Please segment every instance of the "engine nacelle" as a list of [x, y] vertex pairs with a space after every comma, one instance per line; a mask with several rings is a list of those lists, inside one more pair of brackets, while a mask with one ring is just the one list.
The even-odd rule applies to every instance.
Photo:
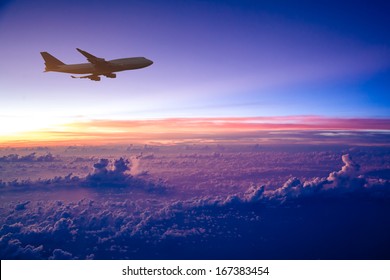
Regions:
[[98, 76], [92, 76], [88, 78], [92, 79], [91, 80], [95, 81], [99, 81], [102, 79]]
[[116, 74], [114, 73], [108, 73], [110, 74], [106, 74], [104, 75], [108, 78], [116, 78]]

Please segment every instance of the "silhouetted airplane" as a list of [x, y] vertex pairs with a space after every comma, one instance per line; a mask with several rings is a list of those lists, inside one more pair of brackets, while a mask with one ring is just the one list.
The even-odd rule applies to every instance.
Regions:
[[100, 74], [109, 78], [116, 78], [116, 74], [114, 72], [137, 69], [143, 68], [151, 65], [154, 62], [143, 57], [139, 57], [125, 58], [106, 61], [104, 58], [99, 58], [87, 52], [80, 49], [76, 48], [81, 54], [85, 56], [90, 63], [74, 64], [66, 64], [56, 58], [47, 52], [40, 52], [45, 62], [45, 72], [51, 71], [58, 72], [68, 73], [73, 74], [89, 74], [91, 75], [77, 77], [75, 76], [70, 76], [73, 78], [87, 78], [96, 81], [101, 81]]

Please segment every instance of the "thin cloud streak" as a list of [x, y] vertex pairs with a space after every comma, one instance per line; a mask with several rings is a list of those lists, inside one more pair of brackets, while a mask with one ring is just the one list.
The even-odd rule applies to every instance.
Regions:
[[186, 132], [190, 133], [203, 132], [222, 132], [226, 131], [231, 132], [254, 131], [277, 130], [390, 130], [390, 119], [349, 118], [329, 118], [317, 116], [289, 116], [285, 117], [263, 117], [241, 118], [177, 118], [146, 120], [94, 120], [87, 122], [71, 124], [67, 127], [77, 130], [87, 131], [98, 131], [104, 134], [113, 132], [122, 133], [129, 133], [133, 132], [144, 133], [163, 133]]
[[[1, 146], [28, 144], [34, 143], [49, 144], [85, 144], [98, 145], [110, 143], [119, 144], [131, 141], [137, 142], [168, 141], [172, 143], [176, 141], [191, 140], [201, 141], [202, 139], [209, 141], [219, 139], [232, 140], [238, 137], [254, 138], [259, 137], [271, 139], [269, 132], [291, 132], [298, 131], [303, 133], [307, 132], [330, 131], [365, 131], [390, 132], [390, 119], [356, 118], [330, 118], [318, 116], [280, 116], [278, 117], [219, 118], [179, 118], [144, 120], [93, 120], [62, 125], [50, 130], [40, 130], [6, 137], [0, 142]], [[317, 133], [316, 135], [327, 138], [328, 134]], [[336, 135], [342, 137], [342, 134]]]

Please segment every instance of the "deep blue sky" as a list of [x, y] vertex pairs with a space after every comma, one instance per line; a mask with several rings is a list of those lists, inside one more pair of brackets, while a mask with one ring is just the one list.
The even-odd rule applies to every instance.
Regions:
[[[390, 22], [388, 14], [390, 2], [386, 1], [128, 1], [20, 1], [3, 1], [0, 7], [0, 60], [0, 118], [3, 134], [30, 129], [38, 129], [61, 123], [94, 119], [133, 119], [179, 117], [214, 117], [317, 115], [336, 117], [390, 117]], [[98, 83], [87, 80], [75, 80], [62, 73], [42, 73], [44, 67], [39, 51], [47, 51], [67, 63], [78, 63], [86, 61], [75, 49], [77, 47], [107, 59], [134, 56], [144, 56], [156, 62], [150, 67], [141, 70], [118, 73], [118, 79], [104, 79]]]

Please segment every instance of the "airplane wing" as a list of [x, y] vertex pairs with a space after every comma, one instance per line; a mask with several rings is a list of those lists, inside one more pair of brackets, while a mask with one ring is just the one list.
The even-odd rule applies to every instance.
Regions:
[[89, 53], [78, 48], [76, 48], [82, 55], [86, 57], [89, 62], [96, 65], [101, 65], [101, 66], [109, 64], [110, 63], [103, 58], [99, 58]]

